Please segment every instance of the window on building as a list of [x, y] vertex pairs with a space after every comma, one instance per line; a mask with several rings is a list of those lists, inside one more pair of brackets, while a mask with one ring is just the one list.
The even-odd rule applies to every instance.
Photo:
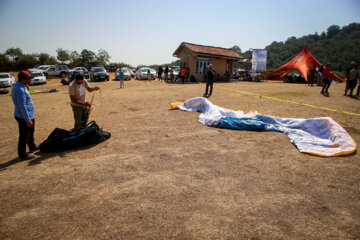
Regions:
[[205, 71], [207, 66], [211, 63], [211, 59], [209, 58], [198, 57], [197, 59], [196, 68], [196, 74], [204, 74]]

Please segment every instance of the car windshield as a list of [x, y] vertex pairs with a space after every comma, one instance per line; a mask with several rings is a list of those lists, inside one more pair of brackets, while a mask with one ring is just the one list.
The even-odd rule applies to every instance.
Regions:
[[141, 72], [149, 72], [147, 71], [151, 69], [141, 69]]
[[49, 68], [50, 67], [43, 66], [42, 67], [38, 67], [38, 69], [45, 70]]
[[0, 74], [0, 78], [9, 78], [9, 75], [7, 74]]
[[35, 73], [31, 73], [31, 77], [34, 77], [43, 76], [43, 74], [39, 72], [33, 72]]
[[121, 70], [125, 73], [128, 73], [130, 71], [126, 69]]
[[93, 68], [93, 72], [105, 72], [104, 68], [99, 67], [97, 68]]

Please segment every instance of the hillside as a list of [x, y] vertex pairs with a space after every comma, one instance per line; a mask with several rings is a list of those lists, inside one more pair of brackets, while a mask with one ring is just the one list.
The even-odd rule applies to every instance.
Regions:
[[[332, 69], [336, 71], [344, 71], [349, 66], [351, 61], [355, 61], [360, 64], [360, 23], [352, 23], [342, 28], [336, 25], [333, 25], [328, 28], [326, 32], [311, 34], [298, 38], [293, 36], [288, 38], [285, 42], [279, 42], [275, 41], [265, 48], [268, 50], [267, 69], [270, 70], [276, 69], [286, 63], [293, 58], [306, 46], [308, 46], [313, 56], [319, 60], [322, 64], [331, 63], [332, 65]], [[241, 54], [246, 58], [251, 58], [252, 51], [247, 51]]]

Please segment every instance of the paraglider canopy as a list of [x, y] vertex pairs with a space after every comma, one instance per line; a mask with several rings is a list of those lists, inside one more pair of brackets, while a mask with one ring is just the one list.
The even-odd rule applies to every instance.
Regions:
[[[280, 77], [284, 76], [289, 72], [296, 70], [300, 72], [300, 74], [304, 77], [306, 81], [308, 81], [307, 76], [310, 71], [314, 65], [319, 66], [323, 65], [312, 55], [307, 46], [297, 55], [297, 56], [287, 63], [281, 67], [267, 74], [266, 77], [268, 77], [274, 74], [279, 73], [280, 73]], [[335, 80], [342, 82], [344, 81], [344, 80], [335, 74], [331, 72], [330, 73], [330, 77]]]

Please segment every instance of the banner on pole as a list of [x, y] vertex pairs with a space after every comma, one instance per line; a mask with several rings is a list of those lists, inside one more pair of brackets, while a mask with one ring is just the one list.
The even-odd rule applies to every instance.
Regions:
[[265, 49], [253, 49], [252, 60], [252, 72], [257, 73], [262, 73], [266, 72], [266, 66], [267, 54], [267, 50]]

